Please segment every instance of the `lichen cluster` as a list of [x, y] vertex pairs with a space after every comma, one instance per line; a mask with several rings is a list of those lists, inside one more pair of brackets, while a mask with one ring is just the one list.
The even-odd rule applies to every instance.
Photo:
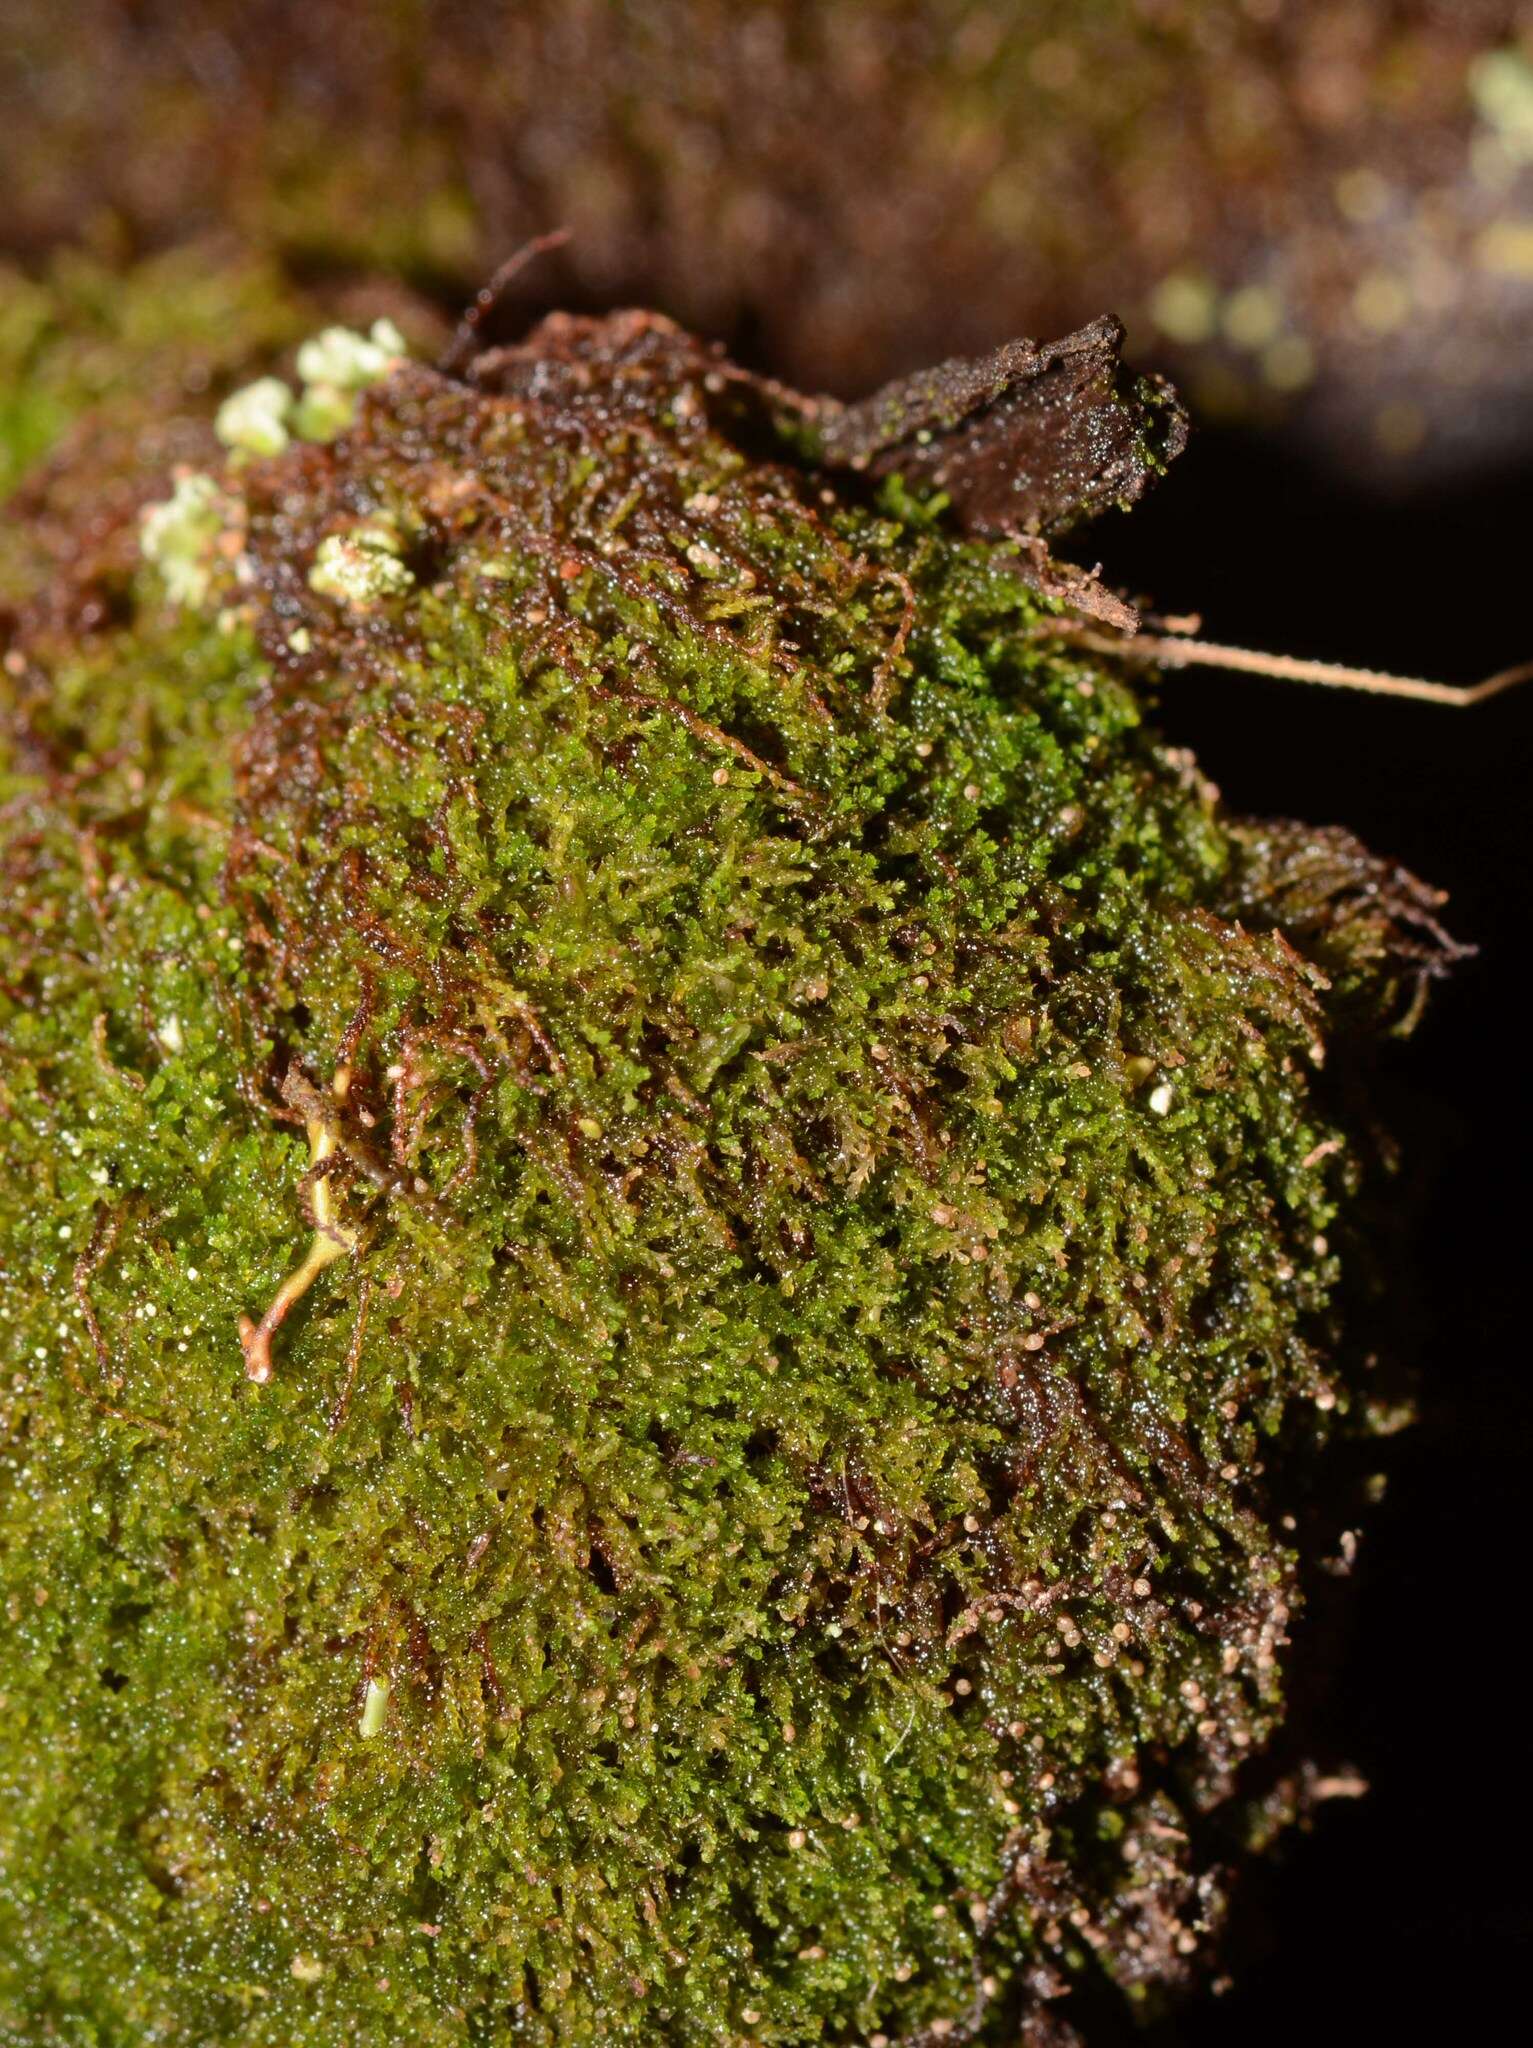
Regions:
[[[248, 435], [276, 399], [176, 429], [184, 473], [141, 461], [94, 501], [66, 460], [34, 487], [29, 586], [4, 623], [0, 888], [0, 2033], [20, 2042], [759, 2044], [1003, 2041], [1067, 1987], [1137, 1999], [1202, 1968], [1281, 1700], [1310, 1471], [1327, 1440], [1380, 1422], [1365, 1368], [1334, 1344], [1338, 1251], [1364, 1158], [1335, 1114], [1326, 1042], [1395, 1009], [1433, 960], [1428, 898], [1339, 838], [1247, 827], [1144, 724], [1135, 691], [1022, 579], [1014, 543], [962, 537], [937, 495], [815, 468], [746, 379], [658, 319], [556, 320], [463, 378], [387, 363], [334, 440]], [[195, 576], [162, 574], [169, 506], [191, 493]]]

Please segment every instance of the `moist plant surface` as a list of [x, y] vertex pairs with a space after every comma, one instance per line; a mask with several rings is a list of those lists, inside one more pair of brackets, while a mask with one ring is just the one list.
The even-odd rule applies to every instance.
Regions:
[[[1067, 604], [1102, 609], [1046, 532], [1137, 488], [1175, 440], [1174, 407], [1117, 370], [1113, 338], [966, 367], [846, 413], [757, 383], [655, 316], [555, 320], [453, 376], [402, 359], [386, 325], [300, 350], [296, 375], [153, 436], [78, 437], [27, 485], [9, 554], [0, 748], [0, 1600], [0, 2032], [23, 2042], [770, 2044], [1014, 2040], [1070, 1988], [1134, 2002], [1195, 1977], [1215, 1944], [1226, 1870], [1294, 1802], [1269, 1769], [1315, 1470], [1393, 1418], [1335, 1325], [1340, 1252], [1372, 1154], [1341, 1110], [1351, 1045], [1404, 1020], [1447, 952], [1429, 893], [1340, 834], [1244, 823], [1145, 724], [1134, 687], [1071, 640]], [[1030, 462], [1010, 519], [994, 510], [998, 445]]]

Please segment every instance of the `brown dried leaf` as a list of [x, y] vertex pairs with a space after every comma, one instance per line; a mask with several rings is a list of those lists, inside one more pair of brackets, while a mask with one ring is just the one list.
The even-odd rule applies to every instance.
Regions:
[[989, 535], [1056, 535], [1112, 506], [1132, 503], [1186, 444], [1186, 414], [1164, 380], [1133, 376], [1122, 365], [1123, 326], [1107, 315], [1057, 342], [1013, 341], [982, 357], [957, 358], [890, 384], [857, 405], [812, 401], [820, 458], [827, 467], [864, 470], [877, 477], [894, 474], [947, 492], [959, 522], [972, 532]]

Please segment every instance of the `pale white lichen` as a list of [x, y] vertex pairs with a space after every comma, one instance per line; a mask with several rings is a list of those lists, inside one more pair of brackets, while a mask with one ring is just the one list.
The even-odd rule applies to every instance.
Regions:
[[385, 318], [375, 321], [367, 334], [335, 325], [304, 342], [297, 354], [297, 371], [305, 387], [293, 411], [296, 430], [307, 440], [330, 441], [352, 422], [358, 393], [382, 380], [406, 353], [406, 343], [393, 322]]
[[368, 335], [338, 325], [327, 328], [301, 345], [297, 357], [297, 372], [306, 385], [328, 385], [344, 391], [359, 391], [381, 380], [406, 351], [405, 343], [395, 324], [385, 318], [375, 321]]
[[290, 438], [288, 422], [294, 407], [294, 397], [288, 386], [277, 377], [263, 377], [229, 395], [218, 409], [214, 424], [218, 439], [233, 451], [262, 456], [277, 455], [287, 446]]
[[311, 589], [358, 609], [366, 609], [388, 598], [402, 595], [413, 586], [413, 575], [401, 558], [401, 545], [398, 535], [386, 525], [373, 523], [347, 533], [328, 536], [321, 542], [307, 580]]
[[177, 477], [170, 498], [145, 506], [140, 515], [140, 544], [144, 557], [158, 568], [173, 603], [197, 606], [206, 602], [217, 561], [220, 540], [230, 520], [232, 508], [214, 479], [206, 474], [186, 472]]
[[382, 380], [406, 353], [405, 341], [392, 321], [380, 318], [366, 334], [337, 325], [323, 330], [300, 346], [295, 364], [303, 387], [297, 394], [277, 376], [264, 376], [232, 393], [218, 409], [214, 429], [223, 444], [237, 454], [268, 456], [280, 453], [295, 435], [305, 440], [329, 442], [349, 426], [355, 414], [357, 393]]

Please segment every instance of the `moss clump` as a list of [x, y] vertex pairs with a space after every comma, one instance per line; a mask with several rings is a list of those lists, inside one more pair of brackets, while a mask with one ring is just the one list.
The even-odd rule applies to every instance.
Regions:
[[[28, 2041], [747, 2043], [1008, 2039], [1043, 2000], [1079, 1980], [1141, 1994], [1199, 1969], [1244, 1815], [1242, 1770], [1276, 1729], [1308, 1474], [1328, 1437], [1375, 1421], [1363, 1371], [1334, 1348], [1335, 1246], [1360, 1170], [1320, 1065], [1324, 1044], [1432, 966], [1428, 899], [1349, 844], [1248, 829], [1149, 731], [1123, 677], [1070, 648], [1033, 545], [967, 538], [902, 479], [816, 469], [770, 395], [658, 320], [557, 321], [458, 380], [405, 364], [364, 394], [338, 440], [227, 454], [206, 423], [184, 451], [221, 517], [178, 604], [141, 546], [177, 487], [164, 469], [134, 469], [89, 517], [79, 476], [38, 488], [29, 597], [10, 618], [4, 667], [0, 1130], [4, 1705], [0, 1715], [0, 2031]], [[351, 549], [393, 565], [363, 590], [314, 570]]]

